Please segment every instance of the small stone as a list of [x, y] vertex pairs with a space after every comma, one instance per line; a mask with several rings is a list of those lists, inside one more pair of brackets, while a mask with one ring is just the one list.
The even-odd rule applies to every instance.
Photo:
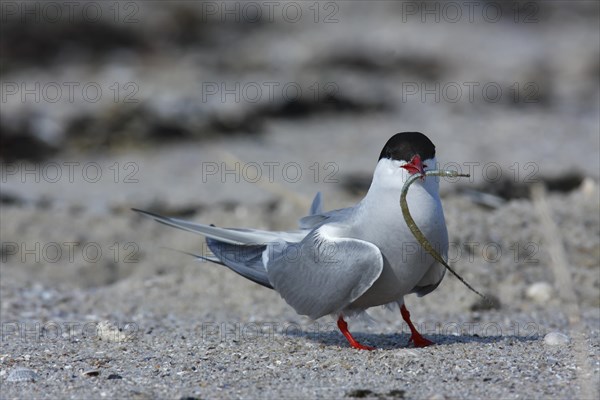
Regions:
[[570, 343], [570, 339], [569, 336], [559, 332], [549, 332], [544, 338], [544, 343], [551, 346], [564, 345]]
[[478, 298], [470, 307], [471, 311], [485, 311], [497, 309], [501, 308], [500, 298], [490, 294], [486, 294], [486, 298]]
[[39, 375], [34, 371], [30, 369], [24, 368], [16, 368], [10, 372], [6, 380], [9, 382], [34, 382], [39, 379]]
[[346, 393], [346, 397], [357, 398], [361, 398], [370, 397], [375, 395], [375, 393], [370, 390], [366, 389], [356, 389]]
[[549, 301], [553, 296], [554, 291], [552, 285], [546, 282], [536, 282], [528, 287], [526, 291], [526, 297], [536, 302], [536, 303], [543, 304]]
[[82, 376], [91, 377], [95, 377], [100, 375], [100, 371], [98, 370], [87, 370], [89, 371], [84, 371], [82, 374]]
[[592, 178], [588, 177], [586, 177], [581, 184], [580, 187], [581, 192], [586, 196], [590, 197], [594, 196], [598, 196], [597, 195], [599, 188], [598, 184]]
[[123, 331], [118, 328], [116, 324], [110, 321], [103, 321], [98, 324], [97, 329], [97, 336], [99, 340], [110, 342], [124, 342], [132, 340], [133, 335]]
[[389, 392], [388, 392], [387, 396], [391, 398], [404, 399], [405, 393], [405, 391], [403, 390], [399, 390], [395, 389], [397, 390], [392, 390]]
[[443, 400], [448, 399], [444, 395], [440, 393], [437, 393], [428, 398], [430, 399], [428, 400]]
[[112, 374], [108, 375], [107, 379], [110, 380], [119, 379], [123, 379], [121, 375], [117, 374]]

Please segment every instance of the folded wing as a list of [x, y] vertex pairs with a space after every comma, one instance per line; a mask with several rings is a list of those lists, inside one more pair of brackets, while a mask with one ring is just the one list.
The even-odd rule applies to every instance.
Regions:
[[328, 314], [337, 314], [368, 290], [380, 275], [383, 268], [383, 258], [379, 249], [369, 242], [350, 238], [326, 238], [316, 229], [298, 243], [286, 243], [279, 249], [273, 249], [273, 254], [269, 257], [266, 267], [269, 280], [277, 292], [299, 313], [315, 319]]

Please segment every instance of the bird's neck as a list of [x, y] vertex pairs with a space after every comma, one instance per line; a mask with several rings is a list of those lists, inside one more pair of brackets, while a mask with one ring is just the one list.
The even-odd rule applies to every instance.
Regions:
[[[388, 179], [384, 179], [382, 183], [374, 178], [374, 180], [366, 195], [360, 203], [359, 211], [360, 217], [372, 221], [377, 221], [385, 224], [386, 219], [395, 218], [402, 215], [400, 204], [400, 198], [402, 191], [402, 185], [398, 185], [398, 181], [392, 182]], [[439, 183], [434, 177], [427, 177], [425, 181], [415, 182], [410, 188], [407, 195], [407, 202], [414, 219], [429, 218], [429, 214], [436, 214], [438, 209], [441, 205], [438, 191]]]

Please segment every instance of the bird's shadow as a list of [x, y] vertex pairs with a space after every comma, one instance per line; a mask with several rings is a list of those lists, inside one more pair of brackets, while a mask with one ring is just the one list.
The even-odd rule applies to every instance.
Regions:
[[[467, 335], [461, 334], [457, 335], [451, 334], [430, 334], [424, 333], [423, 336], [432, 341], [439, 346], [445, 346], [468, 343], [475, 343], [486, 344], [503, 342], [507, 341], [526, 342], [532, 342], [541, 340], [541, 337], [537, 334], [525, 336], [513, 335], [503, 335], [481, 336], [477, 334]], [[414, 348], [413, 344], [409, 342], [410, 334], [404, 333], [381, 334], [375, 333], [357, 332], [352, 335], [357, 341], [364, 345], [372, 346], [378, 349], [387, 350], [402, 348]], [[305, 330], [294, 330], [285, 333], [290, 337], [299, 337], [320, 343], [326, 346], [349, 346], [343, 335], [338, 331], [325, 331], [317, 332]]]

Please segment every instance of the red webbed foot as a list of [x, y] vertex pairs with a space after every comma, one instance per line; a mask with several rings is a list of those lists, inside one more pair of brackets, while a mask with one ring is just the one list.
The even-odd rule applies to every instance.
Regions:
[[363, 350], [375, 350], [376, 348], [370, 346], [364, 345], [355, 340], [348, 330], [347, 324], [341, 315], [340, 316], [337, 322], [338, 327], [342, 333], [348, 341], [351, 347], [356, 349]]
[[426, 347], [435, 344], [435, 343], [423, 337], [416, 329], [410, 319], [410, 313], [406, 308], [404, 304], [400, 308], [401, 314], [404, 320], [408, 325], [411, 331], [411, 336], [408, 343], [413, 343], [415, 347]]

